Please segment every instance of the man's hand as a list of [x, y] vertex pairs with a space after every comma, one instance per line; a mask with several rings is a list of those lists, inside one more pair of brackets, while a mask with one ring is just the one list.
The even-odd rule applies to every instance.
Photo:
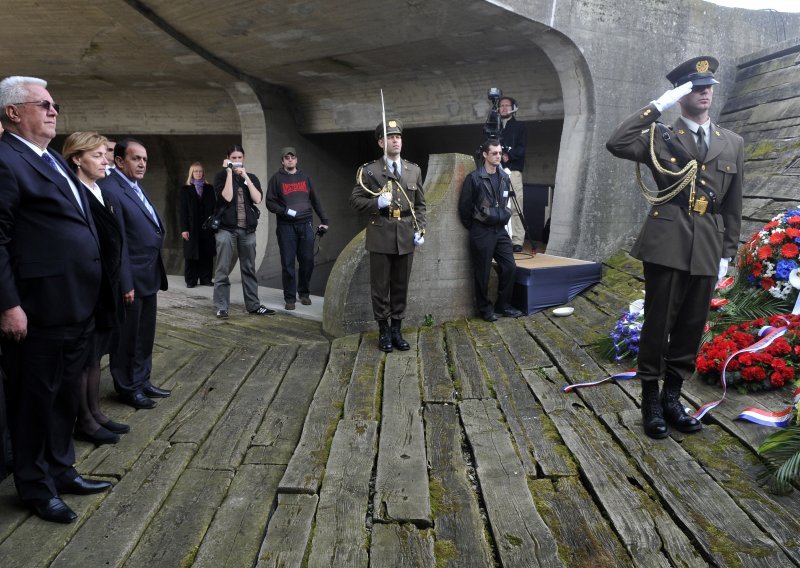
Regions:
[[185, 231], [181, 233], [181, 236], [183, 240], [188, 241], [190, 237], [189, 232], [187, 231]]
[[687, 82], [666, 92], [657, 99], [651, 102], [661, 112], [673, 106], [684, 96], [688, 94], [692, 91], [692, 81]]
[[718, 273], [718, 280], [719, 280], [726, 276], [728, 270], [730, 259], [728, 258], [721, 258], [720, 261]]
[[134, 293], [134, 289], [130, 290], [130, 291], [123, 294], [123, 300], [125, 304], [132, 304], [134, 300], [135, 295]]
[[415, 232], [414, 237], [414, 245], [416, 246], [420, 246], [424, 244], [424, 236], [422, 236], [420, 232]]
[[378, 195], [378, 208], [383, 209], [391, 205], [391, 195], [385, 192]]
[[16, 306], [0, 313], [0, 335], [13, 341], [19, 342], [25, 339], [27, 335], [27, 317], [21, 306]]

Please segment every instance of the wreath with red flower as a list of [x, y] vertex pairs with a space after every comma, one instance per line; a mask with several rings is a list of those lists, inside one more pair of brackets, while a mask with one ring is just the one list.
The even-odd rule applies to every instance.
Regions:
[[762, 351], [742, 353], [731, 360], [726, 369], [727, 386], [750, 392], [780, 388], [796, 379], [800, 365], [800, 315], [776, 315], [730, 326], [722, 333], [703, 345], [696, 359], [696, 370], [708, 383], [719, 383], [723, 365], [730, 355], [757, 342], [761, 338], [759, 332], [764, 326], [781, 327], [788, 327], [787, 333], [778, 338]]
[[759, 231], [754, 234], [741, 250], [738, 260], [739, 280], [750, 285], [765, 290], [776, 299], [794, 302], [800, 289], [800, 210], [791, 209], [776, 216]]

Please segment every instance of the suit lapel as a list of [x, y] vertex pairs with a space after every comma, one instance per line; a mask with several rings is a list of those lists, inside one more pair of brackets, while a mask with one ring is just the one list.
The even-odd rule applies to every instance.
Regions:
[[718, 157], [728, 144], [727, 137], [722, 136], [719, 127], [711, 123], [709, 130], [709, 149], [706, 158], [706, 162], [709, 162]]
[[679, 144], [689, 157], [696, 159], [699, 154], [695, 140], [694, 134], [680, 117], [673, 125], [673, 130], [675, 137]]
[[[130, 184], [121, 174], [116, 173], [117, 178], [117, 182], [123, 190], [123, 194], [134, 202], [137, 207], [141, 210], [149, 222], [153, 223], [159, 230], [161, 229], [160, 222], [160, 217], [159, 219], [159, 223], [156, 223], [144, 204]], [[147, 197], [143, 189], [142, 193]], [[158, 217], [157, 211], [156, 216]]]

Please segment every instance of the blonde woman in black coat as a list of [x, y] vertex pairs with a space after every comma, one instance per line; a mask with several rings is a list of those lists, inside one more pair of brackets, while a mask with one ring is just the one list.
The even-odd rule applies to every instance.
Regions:
[[216, 201], [214, 189], [205, 179], [204, 168], [200, 162], [195, 162], [190, 166], [185, 186], [180, 189], [180, 223], [184, 249], [186, 286], [191, 289], [198, 284], [211, 286], [212, 282], [213, 264], [216, 253], [216, 244], [214, 232], [202, 228], [203, 222], [214, 212]]

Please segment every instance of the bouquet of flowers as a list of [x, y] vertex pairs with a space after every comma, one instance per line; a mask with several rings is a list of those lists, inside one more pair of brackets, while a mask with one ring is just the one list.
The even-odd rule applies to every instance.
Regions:
[[759, 332], [763, 326], [788, 327], [787, 333], [759, 352], [747, 352], [739, 355], [730, 361], [726, 370], [727, 385], [746, 391], [768, 390], [781, 387], [795, 379], [800, 361], [800, 315], [775, 315], [767, 318], [761, 318], [729, 327], [722, 333], [703, 345], [696, 360], [696, 371], [711, 384], [719, 382], [723, 365], [731, 354], [755, 343], [761, 339]]
[[776, 216], [759, 231], [754, 234], [741, 250], [738, 260], [739, 279], [752, 286], [761, 288], [777, 299], [792, 302], [796, 300], [800, 286], [800, 216], [800, 210], [791, 209]]
[[613, 361], [619, 362], [626, 358], [637, 358], [639, 349], [639, 342], [644, 316], [643, 310], [644, 300], [640, 299], [630, 304], [628, 310], [624, 312], [609, 335], [614, 347], [608, 351], [609, 356], [613, 355]]

